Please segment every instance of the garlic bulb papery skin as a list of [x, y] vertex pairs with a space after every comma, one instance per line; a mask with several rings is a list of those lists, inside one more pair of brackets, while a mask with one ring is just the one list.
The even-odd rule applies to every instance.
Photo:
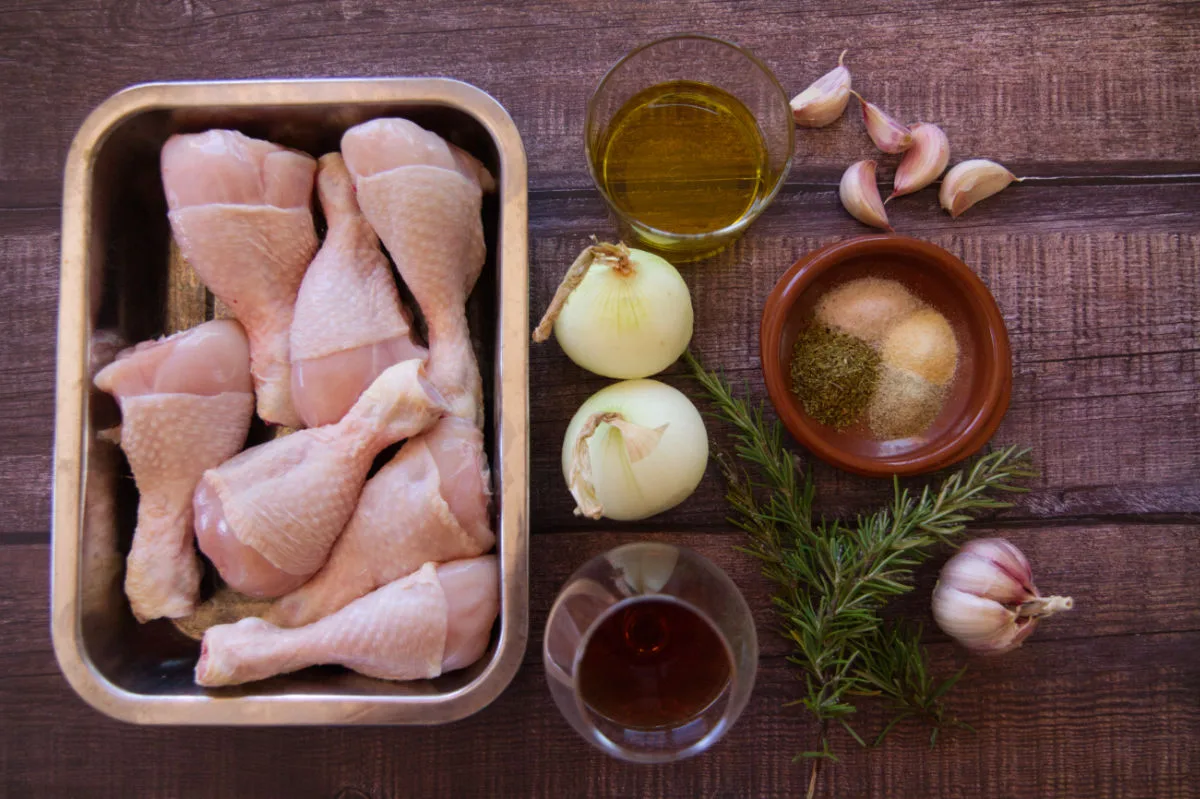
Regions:
[[802, 127], [811, 128], [824, 127], [841, 117], [849, 101], [852, 80], [850, 72], [844, 65], [844, 58], [847, 51], [843, 51], [839, 57], [837, 67], [819, 78], [807, 88], [791, 100], [790, 104], [796, 124]]
[[904, 155], [897, 169], [893, 183], [893, 190], [888, 200], [915, 192], [928, 186], [945, 171], [950, 157], [948, 137], [940, 127], [927, 123], [917, 123], [911, 127], [913, 145]]
[[1033, 584], [1032, 571], [1028, 561], [1019, 549], [1003, 538], [969, 540], [944, 566], [932, 598], [933, 617], [940, 628], [968, 649], [979, 654], [1000, 654], [1018, 647], [1035, 629], [1039, 620], [1074, 606], [1072, 598], [1059, 596], [1043, 597]]
[[946, 175], [942, 182], [939, 194], [939, 201], [942, 208], [950, 213], [952, 218], [956, 218], [978, 202], [999, 192], [1015, 181], [1021, 181], [1013, 173], [998, 163], [985, 159], [973, 159], [956, 164]]
[[702, 416], [686, 395], [659, 381], [642, 379], [620, 382], [602, 389], [584, 402], [567, 427], [562, 450], [562, 469], [569, 488], [577, 503], [576, 514], [595, 519], [602, 517], [620, 521], [645, 519], [679, 504], [693, 493], [703, 476], [707, 464], [709, 444]]
[[876, 162], [872, 160], [864, 160], [851, 165], [843, 174], [839, 187], [839, 197], [844, 207], [851, 215], [864, 224], [890, 231], [894, 230], [888, 221], [876, 180]]
[[907, 151], [913, 144], [913, 137], [910, 129], [886, 113], [878, 106], [867, 101], [858, 92], [850, 91], [861, 103], [864, 121], [868, 134], [879, 150], [885, 153], [896, 154]]
[[601, 376], [626, 379], [647, 377], [665, 369], [680, 357], [692, 339], [694, 316], [688, 287], [675, 267], [659, 256], [619, 244], [600, 243], [585, 249], [568, 271], [533, 338], [535, 342], [545, 341], [552, 327], [559, 344], [570, 359], [579, 366]]

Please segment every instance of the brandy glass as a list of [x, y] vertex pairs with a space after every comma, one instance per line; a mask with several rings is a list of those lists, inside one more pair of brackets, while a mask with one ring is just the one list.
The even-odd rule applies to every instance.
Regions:
[[643, 542], [618, 547], [588, 561], [568, 579], [551, 609], [544, 636], [543, 659], [550, 691], [563, 716], [586, 740], [615, 758], [642, 763], [669, 762], [702, 753], [723, 736], [744, 709], [752, 691], [758, 659], [757, 637], [752, 615], [738, 588], [720, 568], [690, 549], [661, 543]]

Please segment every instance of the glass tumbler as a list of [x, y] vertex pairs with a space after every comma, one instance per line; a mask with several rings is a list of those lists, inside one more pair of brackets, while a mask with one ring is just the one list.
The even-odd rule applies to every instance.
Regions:
[[[719, 38], [689, 33], [657, 40], [629, 52], [608, 71], [588, 101], [585, 128], [586, 153], [591, 176], [616, 218], [622, 236], [630, 238], [676, 262], [694, 260], [715, 254], [737, 239], [773, 200], [792, 166], [795, 127], [787, 95], [769, 67], [745, 49]], [[679, 81], [710, 86], [733, 96], [751, 116], [761, 142], [762, 156], [753, 198], [736, 218], [714, 218], [712, 229], [673, 230], [650, 198], [639, 210], [621, 201], [619, 189], [639, 176], [617, 175], [608, 167], [616, 131], [626, 105], [652, 88]], [[701, 180], [691, 188], [698, 203], [706, 203], [706, 187]], [[707, 153], [707, 144], [697, 143]], [[654, 198], [653, 186], [646, 191]]]
[[661, 543], [642, 542], [618, 547], [588, 561], [567, 580], [551, 610], [544, 635], [543, 658], [550, 691], [563, 716], [586, 740], [615, 758], [642, 763], [662, 763], [689, 757], [705, 751], [729, 729], [747, 704], [754, 682], [759, 652], [752, 614], [737, 587], [722, 570], [692, 550]]

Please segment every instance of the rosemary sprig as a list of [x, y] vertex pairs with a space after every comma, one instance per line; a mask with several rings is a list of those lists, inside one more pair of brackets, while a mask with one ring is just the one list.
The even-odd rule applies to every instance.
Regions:
[[900, 720], [919, 718], [932, 724], [931, 743], [936, 742], [938, 731], [947, 726], [968, 726], [949, 716], [942, 700], [964, 672], [939, 681], [930, 674], [919, 625], [885, 623], [879, 612], [893, 597], [911, 591], [911, 574], [936, 544], [949, 543], [963, 532], [965, 523], [977, 511], [1008, 506], [993, 494], [1023, 490], [1013, 482], [1033, 475], [1027, 460], [1028, 450], [1011, 447], [980, 457], [972, 467], [947, 477], [936, 491], [927, 487], [916, 496], [894, 481], [894, 499], [888, 507], [850, 522], [813, 520], [813, 479], [784, 445], [781, 424], [766, 422], [762, 405], [752, 406], [734, 395], [729, 385], [687, 353], [686, 360], [715, 406], [718, 415], [733, 426], [737, 459], [750, 470], [725, 457], [720, 458], [735, 524], [749, 535], [744, 551], [763, 562], [763, 573], [777, 585], [774, 601], [782, 632], [795, 648], [789, 659], [801, 669], [806, 694], [794, 703], [802, 705], [821, 723], [820, 750], [803, 753], [803, 757], [836, 760], [829, 749], [828, 730], [836, 722], [864, 747], [866, 742], [847, 722], [861, 696], [880, 696], [887, 700], [895, 714], [874, 741], [878, 743]]

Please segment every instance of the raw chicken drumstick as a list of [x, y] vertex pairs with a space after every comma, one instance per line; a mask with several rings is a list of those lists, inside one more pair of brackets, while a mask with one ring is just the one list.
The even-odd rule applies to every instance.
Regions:
[[366, 483], [353, 516], [332, 549], [328, 562], [305, 585], [277, 601], [265, 618], [275, 624], [289, 628], [307, 624], [331, 614], [362, 595], [413, 572], [427, 561], [441, 562], [476, 556], [488, 551], [495, 544], [488, 517], [487, 465], [482, 434], [471, 422], [455, 417], [445, 417], [427, 432], [406, 442], [397, 455]]
[[432, 678], [475, 662], [485, 651], [499, 607], [499, 573], [495, 555], [437, 565], [427, 562], [419, 571], [367, 594], [318, 622], [294, 629], [281, 629], [260, 618], [246, 618], [234, 624], [213, 626], [205, 634], [194, 677], [199, 685], [213, 687], [232, 685], [258, 680], [320, 664], [341, 664], [368, 676], [394, 680]]
[[479, 277], [486, 255], [480, 211], [483, 190], [495, 187], [491, 175], [476, 159], [406, 119], [377, 119], [349, 129], [340, 143], [347, 167], [354, 178], [360, 207], [390, 253], [399, 272], [421, 308], [428, 327], [430, 379], [447, 398], [454, 414], [482, 425], [482, 383], [471, 342], [465, 310], [466, 300]]
[[298, 427], [301, 421], [293, 407], [290, 392], [289, 332], [298, 288], [318, 246], [310, 207], [316, 161], [310, 156], [228, 130], [212, 130], [205, 133], [171, 136], [161, 151], [161, 169], [173, 233], [183, 255], [207, 287], [230, 308], [247, 332], [259, 416], [271, 423]]
[[227, 460], [243, 447], [254, 408], [247, 339], [239, 323], [229, 320], [209, 322], [162, 340], [145, 342], [123, 352], [96, 375], [95, 385], [117, 398], [123, 415], [119, 441], [128, 459], [139, 493], [137, 526], [126, 563], [125, 590], [135, 616], [142, 622], [161, 617], [178, 618], [192, 613], [198, 597], [201, 569], [193, 541], [192, 494], [204, 471]]
[[199, 545], [232, 589], [257, 597], [277, 597], [299, 586], [321, 567], [333, 543], [352, 514], [374, 457], [386, 446], [427, 429], [445, 410], [444, 402], [424, 376], [423, 362], [414, 359], [389, 367], [373, 383], [338, 424], [296, 432], [247, 450], [203, 475], [193, 500]]
[[427, 351], [413, 342], [407, 315], [402, 307], [390, 265], [380, 249], [377, 236], [358, 208], [351, 178], [339, 153], [324, 155], [318, 163], [317, 190], [328, 225], [328, 234], [300, 284], [290, 331], [291, 389], [295, 410], [309, 428], [339, 421], [362, 393], [385, 368], [405, 360], [426, 357]]

